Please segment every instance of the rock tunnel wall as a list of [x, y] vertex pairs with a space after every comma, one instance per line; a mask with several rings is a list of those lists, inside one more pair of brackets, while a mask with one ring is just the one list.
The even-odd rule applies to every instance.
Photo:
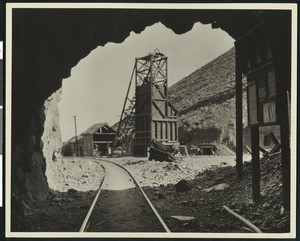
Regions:
[[109, 42], [121, 43], [128, 37], [131, 31], [138, 33], [144, 30], [146, 26], [150, 26], [157, 22], [161, 22], [177, 34], [181, 34], [190, 30], [195, 22], [210, 24], [214, 27], [223, 29], [234, 38], [238, 37], [263, 19], [260, 11], [184, 10], [129, 10], [107, 9], [74, 10], [64, 9], [13, 9], [12, 50], [13, 64], [12, 118], [12, 208], [22, 208], [19, 203], [45, 200], [48, 190], [48, 185], [45, 173], [46, 166], [42, 149], [43, 145], [41, 138], [44, 130], [45, 112], [44, 102], [56, 91], [61, 87], [62, 80], [70, 76], [72, 67], [76, 66], [78, 62], [98, 46], [103, 46]]
[[44, 130], [42, 138], [43, 148], [43, 154], [45, 158], [46, 164], [46, 175], [48, 184], [51, 189], [56, 189], [55, 175], [55, 171], [57, 167], [56, 163], [61, 161], [61, 154], [62, 140], [60, 128], [60, 122], [58, 104], [61, 99], [62, 89], [60, 89], [55, 92], [46, 100], [44, 105], [45, 107], [45, 115]]

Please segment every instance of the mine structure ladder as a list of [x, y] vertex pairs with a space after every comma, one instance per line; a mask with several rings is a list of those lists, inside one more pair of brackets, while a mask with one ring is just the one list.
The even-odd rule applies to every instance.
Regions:
[[135, 95], [131, 98], [129, 97], [131, 88], [136, 66], [134, 65], [126, 94], [125, 100], [123, 106], [122, 111], [118, 125], [117, 131], [117, 135], [115, 141], [115, 146], [124, 144], [125, 143], [130, 143], [134, 135], [134, 126], [135, 106]]

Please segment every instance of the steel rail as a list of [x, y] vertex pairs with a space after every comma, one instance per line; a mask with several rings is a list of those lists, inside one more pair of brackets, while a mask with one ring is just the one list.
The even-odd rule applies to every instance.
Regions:
[[[144, 191], [135, 179], [134, 177], [126, 168], [119, 164], [108, 160], [101, 159], [101, 158], [94, 157], [90, 158], [89, 156], [89, 159], [93, 159], [99, 161], [101, 161], [113, 164], [120, 167], [121, 168], [127, 172], [132, 179], [133, 181], [140, 191], [145, 199], [146, 199], [147, 203], [150, 207], [153, 213], [154, 213], [156, 217], [167, 233], [171, 233], [170, 229], [169, 228], [165, 222], [159, 214], [150, 200]], [[80, 232], [84, 232], [85, 227], [92, 212], [99, 196], [101, 191], [101, 187], [100, 187], [98, 192], [91, 207], [85, 220], [80, 230]], [[103, 179], [102, 178], [101, 186], [102, 186], [105, 175]], [[85, 222], [85, 226], [84, 225]]]
[[104, 175], [100, 183], [98, 191], [93, 201], [92, 205], [91, 205], [87, 214], [85, 218], [79, 231], [80, 232], [84, 232], [86, 228], [87, 224], [92, 213], [96, 203], [98, 199], [101, 192], [102, 188], [106, 175], [106, 170], [104, 166], [100, 163], [99, 163], [102, 167], [104, 171]]
[[135, 179], [133, 175], [124, 167], [121, 165], [117, 163], [111, 162], [111, 161], [98, 158], [96, 158], [94, 159], [102, 161], [117, 165], [118, 166], [127, 172], [134, 182], [135, 184], [138, 188], [142, 194], [143, 196], [146, 200], [151, 209], [160, 223], [163, 227], [167, 233], [171, 233], [170, 229], [168, 227], [156, 209], [141, 187]]

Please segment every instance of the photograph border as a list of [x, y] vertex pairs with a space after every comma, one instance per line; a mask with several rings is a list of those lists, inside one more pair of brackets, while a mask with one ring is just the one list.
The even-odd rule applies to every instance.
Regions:
[[[6, 3], [6, 37], [5, 42], [6, 52], [5, 59], [6, 65], [5, 88], [6, 93], [5, 108], [5, 127], [5, 185], [5, 231], [6, 237], [27, 237], [76, 238], [86, 238], [90, 237], [97, 238], [174, 238], [271, 238], [275, 239], [286, 238], [296, 238], [296, 198], [297, 146], [297, 50], [297, 4], [287, 3], [267, 3], [258, 4], [243, 3], [201, 4], [167, 4], [165, 3], [161, 4], [157, 3], [153, 4], [143, 3]], [[290, 223], [290, 233], [217, 233], [105, 233], [96, 233], [54, 232], [11, 232], [11, 136], [11, 122], [12, 108], [11, 104], [12, 92], [12, 10], [16, 8], [67, 8], [74, 9], [78, 8], [129, 9], [189, 9], [187, 10], [198, 9], [204, 10], [213, 9], [220, 9], [224, 10], [234, 9], [241, 10], [250, 9], [287, 10], [291, 10], [292, 20], [292, 36], [291, 55], [292, 59], [291, 72], [291, 153], [291, 204]]]

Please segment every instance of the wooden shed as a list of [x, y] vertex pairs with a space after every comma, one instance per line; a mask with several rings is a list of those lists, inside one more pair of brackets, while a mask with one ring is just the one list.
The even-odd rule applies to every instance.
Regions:
[[92, 126], [86, 131], [82, 133], [83, 139], [83, 143], [84, 155], [87, 156], [97, 156], [108, 155], [109, 147], [110, 149], [113, 145], [114, 141], [116, 137], [116, 131], [111, 128], [107, 123], [97, 123]]
[[107, 155], [109, 148], [111, 148], [116, 137], [116, 131], [111, 128], [107, 123], [96, 123], [78, 136], [77, 135], [78, 151], [77, 150], [76, 138], [75, 136], [66, 142], [63, 143], [62, 151], [62, 155], [67, 156], [98, 156]]

